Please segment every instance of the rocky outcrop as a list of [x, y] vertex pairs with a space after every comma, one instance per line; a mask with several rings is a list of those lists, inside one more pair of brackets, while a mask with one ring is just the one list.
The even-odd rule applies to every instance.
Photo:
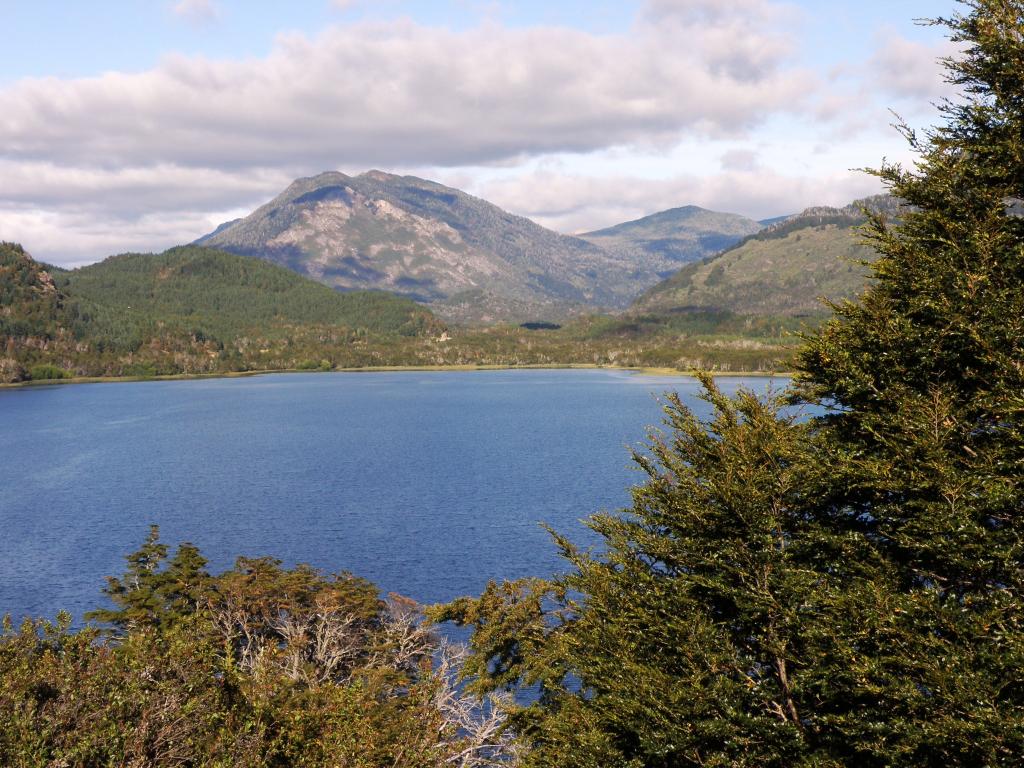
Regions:
[[279, 196], [243, 219], [219, 228], [196, 242], [272, 261], [342, 290], [374, 288], [402, 294], [435, 306], [440, 314], [459, 319], [525, 320], [563, 316], [577, 308], [623, 308], [645, 288], [658, 281], [658, 271], [622, 254], [612, 254], [582, 239], [561, 235], [453, 188], [414, 177], [372, 171], [355, 177], [333, 172], [298, 180]]

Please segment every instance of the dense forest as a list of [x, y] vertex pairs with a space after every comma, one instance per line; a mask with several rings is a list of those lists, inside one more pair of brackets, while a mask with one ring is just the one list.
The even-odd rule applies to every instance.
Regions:
[[4, 346], [3, 372], [8, 381], [85, 376], [147, 375], [294, 368], [333, 367], [336, 355], [357, 366], [372, 359], [366, 348], [442, 332], [444, 326], [427, 311], [410, 300], [379, 292], [355, 292], [342, 294], [276, 266], [199, 247], [176, 248], [161, 254], [125, 254], [71, 272], [44, 266], [31, 259], [19, 245], [0, 243], [0, 290], [4, 299], [0, 322], [0, 341]]
[[[908, 203], [898, 221], [870, 213], [866, 235], [877, 254], [868, 291], [807, 336], [795, 359], [799, 374], [791, 390], [768, 398], [725, 395], [703, 374], [706, 419], [670, 397], [665, 426], [634, 459], [646, 475], [628, 510], [589, 517], [601, 545], [586, 552], [554, 533], [566, 562], [564, 575], [490, 584], [483, 594], [426, 610], [430, 622], [455, 622], [472, 630], [468, 658], [452, 657], [413, 605], [346, 574], [328, 576], [303, 566], [288, 570], [273, 559], [241, 559], [231, 571], [211, 576], [196, 547], [183, 543], [172, 557], [154, 531], [105, 591], [112, 606], [92, 614], [99, 627], [71, 630], [67, 617], [5, 625], [0, 643], [0, 763], [18, 766], [171, 765], [520, 766], [562, 768], [733, 766], [851, 768], [1020, 766], [1024, 752], [1024, 216], [1024, 1], [969, 0], [962, 15], [941, 21], [963, 53], [944, 65], [963, 96], [940, 107], [941, 124], [922, 135], [902, 126], [918, 161], [912, 169], [886, 164], [876, 172], [894, 196]], [[10, 288], [11, 303], [24, 302], [27, 289], [60, 312], [67, 298], [37, 274]], [[26, 314], [28, 333], [54, 332], [43, 312]], [[596, 335], [633, 330], [591, 327]]]
[[257, 259], [195, 246], [176, 248], [161, 254], [126, 254], [69, 272], [35, 262], [19, 245], [0, 242], [0, 383], [88, 376], [139, 376], [416, 365], [546, 365], [587, 364], [733, 370], [775, 370], [786, 367], [794, 349], [792, 332], [804, 327], [803, 319], [747, 316], [718, 311], [647, 314], [618, 318], [603, 316], [581, 318], [563, 327], [545, 322], [532, 327], [501, 325], [485, 328], [450, 328], [414, 301], [382, 292], [360, 291], [341, 293], [280, 267]]

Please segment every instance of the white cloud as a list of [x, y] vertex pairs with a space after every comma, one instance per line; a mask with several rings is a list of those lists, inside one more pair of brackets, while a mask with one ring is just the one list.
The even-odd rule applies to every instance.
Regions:
[[800, 17], [794, 6], [767, 0], [646, 0], [641, 18], [642, 22], [657, 30], [668, 39], [670, 35], [689, 50], [696, 53], [710, 71], [744, 82], [770, 82], [778, 72], [780, 65], [797, 51], [790, 31]]
[[219, 15], [218, 9], [212, 0], [177, 0], [172, 6], [172, 13], [190, 23], [200, 25], [209, 24], [217, 19]]
[[951, 97], [955, 92], [955, 87], [945, 81], [945, 71], [939, 62], [940, 58], [956, 56], [959, 48], [948, 40], [933, 45], [911, 40], [894, 33], [885, 33], [880, 37], [874, 54], [868, 63], [866, 87], [879, 90], [887, 95], [911, 101], [923, 107], [944, 97]]
[[218, 214], [174, 211], [169, 212], [157, 211], [137, 217], [123, 219], [113, 216], [98, 217], [91, 213], [60, 210], [31, 208], [22, 210], [0, 210], [0, 239], [19, 242], [37, 259], [67, 267], [78, 266], [96, 261], [98, 257], [117, 253], [158, 251], [193, 240], [199, 235], [210, 231], [219, 223], [240, 214], [227, 211]]
[[32, 208], [46, 210], [60, 210], [82, 214], [133, 219], [154, 211], [181, 212], [216, 210], [264, 202], [269, 190], [281, 190], [292, 180], [291, 176], [276, 170], [258, 169], [235, 171], [162, 165], [108, 169], [92, 167], [67, 167], [48, 162], [21, 162], [0, 160], [0, 176], [4, 181], [0, 194], [6, 206], [12, 209]]
[[[692, 204], [764, 218], [823, 203], [840, 204], [879, 190], [875, 179], [845, 170], [848, 165], [876, 164], [892, 145], [877, 140], [866, 155], [842, 150], [855, 139], [862, 148], [887, 131], [887, 106], [926, 105], [944, 92], [935, 57], [950, 51], [883, 33], [870, 62], [842, 62], [831, 72], [814, 73], [798, 65], [799, 11], [769, 0], [646, 0], [631, 28], [612, 35], [558, 27], [511, 28], [489, 23], [459, 31], [407, 21], [351, 23], [327, 28], [320, 36], [281, 35], [267, 57], [230, 60], [172, 54], [148, 71], [75, 79], [29, 78], [0, 89], [0, 239], [18, 239], [41, 258], [71, 263], [126, 250], [151, 250], [194, 239], [221, 221], [264, 202], [298, 176], [330, 169], [428, 169], [431, 175], [561, 231], [587, 231], [678, 205]], [[218, 9], [211, 0], [181, 0], [171, 7], [177, 15], [199, 24], [216, 19]], [[779, 138], [762, 135], [774, 122], [795, 128]], [[361, 0], [332, 0], [336, 10], [349, 10]], [[562, 168], [546, 159], [576, 158]], [[686, 144], [689, 158], [675, 151]]]
[[720, 164], [722, 169], [728, 171], [742, 171], [749, 172], [756, 171], [760, 166], [760, 159], [758, 153], [752, 150], [742, 149], [733, 149], [725, 152], [720, 156]]
[[63, 164], [116, 166], [161, 163], [202, 167], [283, 167], [316, 169], [348, 164], [371, 165], [479, 163], [560, 151], [579, 152], [632, 143], [671, 143], [687, 130], [716, 135], [746, 130], [774, 112], [795, 110], [810, 82], [808, 74], [786, 67], [786, 46], [759, 32], [733, 33], [732, 23], [700, 30], [702, 41], [727, 32], [733, 44], [727, 57], [716, 53], [720, 46], [679, 45], [675, 32], [643, 26], [630, 35], [600, 36], [563, 28], [509, 29], [491, 25], [463, 32], [406, 23], [366, 23], [332, 28], [313, 40], [298, 34], [282, 36], [268, 58], [237, 61], [171, 56], [153, 70], [136, 74], [112, 73], [80, 80], [32, 79], [0, 90], [0, 152], [9, 159], [46, 160]]
[[834, 66], [828, 75], [828, 85], [814, 94], [815, 105], [812, 111], [821, 127], [830, 126], [830, 141], [851, 143], [875, 133], [897, 121], [896, 115], [912, 124], [935, 120], [934, 104], [945, 98], [956, 99], [957, 89], [946, 81], [940, 59], [958, 55], [958, 47], [947, 40], [928, 43], [910, 39], [891, 30], [882, 30], [877, 35], [872, 54], [861, 62], [842, 62]]

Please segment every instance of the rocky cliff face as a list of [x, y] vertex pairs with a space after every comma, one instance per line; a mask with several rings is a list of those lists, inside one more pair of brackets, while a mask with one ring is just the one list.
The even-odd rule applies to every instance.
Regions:
[[297, 180], [279, 196], [241, 220], [223, 225], [197, 243], [272, 261], [342, 290], [370, 288], [397, 292], [435, 306], [440, 313], [462, 320], [521, 320], [558, 317], [593, 308], [623, 308], [644, 289], [658, 280], [656, 271], [578, 238], [561, 235], [453, 188], [416, 178], [372, 171], [355, 177], [333, 172]]

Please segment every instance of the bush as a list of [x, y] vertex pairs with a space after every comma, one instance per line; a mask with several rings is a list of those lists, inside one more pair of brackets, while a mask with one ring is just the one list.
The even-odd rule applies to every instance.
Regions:
[[29, 379], [38, 381], [45, 380], [58, 380], [72, 377], [72, 373], [56, 366], [51, 364], [39, 364], [29, 367]]

